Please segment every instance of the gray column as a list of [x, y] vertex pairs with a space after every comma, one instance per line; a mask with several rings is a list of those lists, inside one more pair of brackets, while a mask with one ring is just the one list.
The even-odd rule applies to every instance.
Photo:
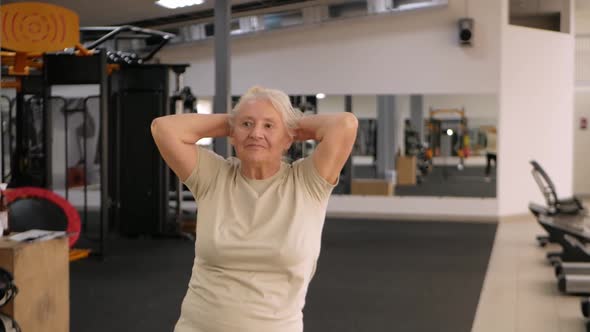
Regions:
[[410, 120], [413, 128], [417, 131], [420, 142], [424, 141], [423, 131], [424, 133], [423, 99], [422, 95], [411, 95], [410, 105], [411, 109]]
[[377, 158], [376, 162], [377, 170], [377, 177], [381, 178], [385, 178], [385, 171], [395, 169], [395, 157], [397, 152], [395, 148], [398, 144], [393, 128], [395, 128], [395, 111], [395, 96], [383, 96], [377, 96]]
[[[342, 170], [340, 178], [340, 182], [342, 186], [342, 194], [351, 194], [351, 187], [353, 176], [352, 154], [352, 152]], [[345, 112], [353, 113], [352, 106], [352, 95], [345, 95]]]
[[[215, 60], [215, 87], [214, 108], [213, 110], [215, 114], [223, 114], [227, 113], [230, 106], [231, 89], [230, 82], [230, 32], [231, 10], [231, 0], [215, 0], [214, 34]], [[227, 138], [214, 138], [214, 150], [217, 154], [227, 157], [229, 153]]]

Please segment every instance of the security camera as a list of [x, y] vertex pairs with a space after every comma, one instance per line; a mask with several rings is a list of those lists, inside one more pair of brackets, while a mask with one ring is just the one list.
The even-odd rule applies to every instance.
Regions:
[[462, 18], [458, 20], [459, 34], [459, 42], [461, 46], [472, 46], [473, 38], [473, 34], [474, 20], [471, 18]]

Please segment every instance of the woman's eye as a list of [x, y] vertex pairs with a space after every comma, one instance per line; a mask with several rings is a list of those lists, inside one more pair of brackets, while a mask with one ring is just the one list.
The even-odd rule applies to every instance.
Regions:
[[265, 127], [268, 129], [270, 129], [274, 126], [272, 124], [268, 123], [269, 124], [265, 124]]
[[249, 127], [253, 124], [249, 121], [246, 121], [241, 124], [245, 127]]

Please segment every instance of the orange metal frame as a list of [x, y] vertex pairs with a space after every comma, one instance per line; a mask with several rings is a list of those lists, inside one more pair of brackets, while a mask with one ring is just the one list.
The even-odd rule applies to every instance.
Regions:
[[[30, 68], [43, 69], [43, 53], [58, 51], [67, 48], [75, 47], [75, 54], [79, 56], [86, 56], [93, 55], [94, 51], [86, 49], [79, 41], [79, 21], [77, 13], [65, 8], [49, 4], [33, 2], [13, 3], [0, 6], [2, 31], [1, 29], [2, 47], [14, 52], [0, 52], [2, 65], [8, 67], [8, 76], [12, 76], [13, 80], [1, 80], [0, 84], [1, 88], [13, 88], [20, 92], [22, 85], [20, 77], [30, 75]], [[107, 71], [109, 75], [115, 70], [119, 70], [119, 65], [108, 65]]]

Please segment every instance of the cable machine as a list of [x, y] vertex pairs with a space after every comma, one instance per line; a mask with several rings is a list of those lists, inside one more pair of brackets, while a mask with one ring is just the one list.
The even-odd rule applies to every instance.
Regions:
[[[153, 118], [168, 114], [168, 81], [171, 72], [182, 73], [188, 65], [146, 64], [174, 35], [158, 31], [128, 26], [116, 27], [79, 28], [77, 14], [59, 6], [36, 3], [20, 3], [2, 5], [2, 89], [15, 89], [16, 96], [12, 99], [1, 97], [8, 112], [1, 112], [2, 134], [9, 141], [2, 144], [2, 180], [9, 181], [10, 187], [35, 186], [55, 190], [53, 144], [63, 144], [56, 141], [53, 132], [56, 112], [63, 115], [65, 134], [64, 195], [72, 203], [82, 208], [82, 237], [98, 256], [104, 256], [107, 231], [115, 229], [126, 235], [145, 234], [153, 235], [177, 232], [178, 226], [170, 215], [166, 168], [151, 138], [149, 126]], [[69, 171], [68, 138], [68, 115], [72, 115], [71, 100], [51, 95], [54, 85], [93, 85], [98, 87], [98, 95], [85, 97], [75, 110], [83, 115], [82, 125], [73, 129], [82, 140], [79, 173]], [[96, 162], [99, 166], [98, 202], [98, 224], [93, 235], [89, 228], [88, 209], [88, 166]], [[143, 39], [148, 50], [145, 55], [111, 48], [128, 39]], [[96, 127], [97, 143], [95, 158], [88, 160], [87, 138], [93, 135], [88, 131]], [[82, 197], [74, 197], [70, 189], [75, 179], [82, 185]], [[98, 109], [98, 119], [89, 118], [89, 108]], [[62, 17], [59, 22], [52, 21], [50, 17]]]

